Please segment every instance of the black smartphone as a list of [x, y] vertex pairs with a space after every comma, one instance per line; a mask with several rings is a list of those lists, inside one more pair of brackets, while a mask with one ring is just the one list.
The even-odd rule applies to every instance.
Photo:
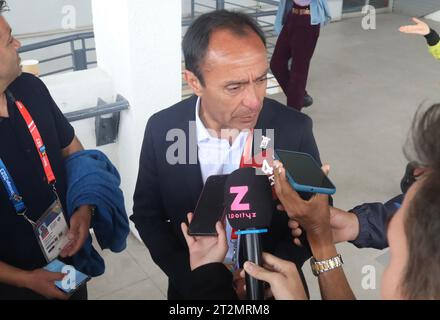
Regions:
[[194, 211], [193, 218], [189, 226], [188, 234], [194, 236], [213, 236], [217, 235], [215, 227], [216, 222], [222, 220], [225, 209], [224, 200], [224, 186], [228, 175], [213, 175], [208, 177], [204, 186], [201, 194], [199, 197], [196, 207]]

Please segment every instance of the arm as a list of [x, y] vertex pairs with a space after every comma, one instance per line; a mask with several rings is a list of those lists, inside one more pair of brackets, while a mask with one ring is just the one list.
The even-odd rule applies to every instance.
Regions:
[[440, 37], [437, 32], [432, 29], [430, 29], [430, 33], [427, 35], [425, 37], [427, 41], [429, 47], [429, 51], [435, 58], [440, 60]]
[[396, 212], [403, 199], [403, 194], [390, 200], [384, 204], [380, 203], [366, 203], [349, 210], [357, 216], [359, 223], [359, 229], [357, 237], [351, 242], [359, 248], [368, 248], [383, 249], [388, 247], [387, 232], [387, 226], [390, 219]]
[[[51, 96], [49, 91], [42, 81], [38, 79], [41, 85], [41, 90], [46, 93], [49, 107], [53, 117], [59, 141], [61, 154], [64, 159], [77, 152], [84, 150], [83, 146], [76, 136], [73, 128], [67, 120]], [[69, 231], [68, 236], [70, 241], [68, 245], [64, 248], [60, 254], [61, 257], [70, 257], [76, 254], [83, 246], [89, 235], [90, 224], [91, 224], [92, 207], [85, 205], [76, 209], [69, 221]], [[69, 182], [67, 180], [67, 187], [69, 186]]]
[[[275, 190], [285, 209], [290, 218], [295, 220], [304, 228], [307, 233], [307, 238], [310, 244], [313, 255], [316, 260], [326, 260], [335, 257], [337, 253], [334, 243], [330, 221], [330, 209], [328, 203], [328, 196], [318, 194], [309, 200], [303, 200], [289, 184], [285, 175], [285, 171], [281, 163], [277, 162], [275, 172]], [[318, 278], [323, 299], [354, 299], [354, 296], [343, 271], [342, 266], [330, 271], [320, 274]]]
[[[354, 300], [355, 297], [348, 282], [342, 267], [339, 267], [327, 272], [321, 273], [318, 277], [318, 279], [322, 300]], [[337, 252], [332, 236], [332, 232], [329, 228], [328, 230], [319, 234], [313, 233], [308, 233], [308, 239], [312, 249], [313, 255], [316, 260], [326, 260], [336, 256]]]
[[428, 44], [430, 53], [436, 58], [440, 60], [440, 39], [439, 35], [424, 22], [416, 18], [411, 19], [415, 22], [415, 25], [409, 25], [400, 27], [399, 31], [403, 33], [412, 34], [416, 34], [425, 36]]
[[84, 149], [81, 143], [77, 137], [75, 135], [71, 143], [66, 147], [61, 150], [61, 151], [63, 158], [67, 158], [71, 155], [77, 152], [84, 150]]
[[131, 218], [135, 225], [143, 241], [148, 248], [154, 261], [166, 274], [175, 287], [183, 294], [188, 294], [190, 267], [188, 249], [179, 241], [178, 237], [167, 220], [162, 204], [162, 195], [159, 189], [160, 179], [158, 175], [153, 138], [153, 132], [157, 132], [152, 127], [154, 118], [149, 119], [146, 129], [140, 157], [139, 171], [133, 200], [134, 200], [133, 214]]

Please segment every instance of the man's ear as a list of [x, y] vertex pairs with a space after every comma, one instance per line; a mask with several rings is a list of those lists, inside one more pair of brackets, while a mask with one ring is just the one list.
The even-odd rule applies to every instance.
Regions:
[[202, 96], [203, 90], [203, 86], [200, 81], [194, 73], [188, 70], [185, 70], [184, 73], [184, 77], [186, 81], [193, 91], [195, 95], [200, 96]]

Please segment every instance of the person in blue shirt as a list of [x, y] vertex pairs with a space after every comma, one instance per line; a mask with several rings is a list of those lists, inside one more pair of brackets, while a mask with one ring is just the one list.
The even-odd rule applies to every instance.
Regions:
[[[320, 33], [320, 27], [331, 20], [330, 11], [328, 5], [327, 0], [280, 0], [280, 3], [275, 23], [275, 30], [279, 35], [270, 65], [273, 74], [287, 97], [287, 105], [298, 110], [310, 106], [313, 102], [312, 97], [307, 94], [306, 87], [310, 64]], [[292, 60], [290, 67], [288, 62]]]

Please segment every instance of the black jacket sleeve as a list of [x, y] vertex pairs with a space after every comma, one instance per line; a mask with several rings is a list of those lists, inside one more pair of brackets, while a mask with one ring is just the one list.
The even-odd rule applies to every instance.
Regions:
[[199, 267], [191, 272], [190, 277], [190, 290], [189, 299], [196, 300], [239, 300], [232, 285], [232, 273], [221, 263], [211, 263]]
[[148, 248], [153, 260], [168, 276], [169, 280], [182, 296], [186, 296], [189, 285], [189, 276], [190, 272], [188, 250], [179, 240], [168, 219], [163, 208], [160, 186], [160, 178], [158, 175], [153, 134], [154, 130], [153, 126], [154, 120], [154, 115], [148, 122], [146, 129], [141, 152], [138, 177], [133, 200], [134, 200], [133, 214], [131, 218], [135, 225], [142, 239]]
[[384, 204], [380, 203], [365, 203], [354, 208], [350, 211], [356, 214], [359, 220], [359, 235], [357, 239], [351, 242], [358, 248], [368, 248], [383, 249], [388, 247], [387, 230], [388, 224], [390, 220], [394, 215], [403, 201], [404, 194], [395, 197]]
[[429, 34], [425, 36], [426, 39], [429, 46], [436, 46], [440, 41], [440, 37], [438, 33], [435, 30], [431, 29]]

